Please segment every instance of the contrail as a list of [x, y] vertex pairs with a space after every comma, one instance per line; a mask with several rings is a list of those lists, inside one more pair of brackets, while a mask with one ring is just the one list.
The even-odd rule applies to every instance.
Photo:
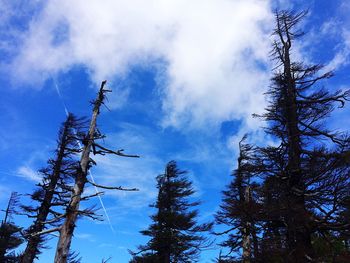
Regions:
[[[56, 81], [57, 80], [53, 79], [55, 87], [56, 90], [59, 97], [61, 101], [65, 112], [68, 118], [69, 112], [65, 103], [62, 96]], [[79, 144], [81, 143], [78, 140]]]
[[[59, 97], [61, 101], [65, 112], [68, 118], [69, 113], [68, 109], [61, 94], [60, 90], [55, 79], [53, 78], [52, 77], [54, 84], [55, 88]], [[102, 208], [104, 212], [106, 218], [113, 233], [115, 233], [115, 231], [111, 223], [111, 221], [104, 204], [101, 196], [99, 195], [96, 196], [98, 197]], [[88, 173], [90, 177], [92, 182], [95, 183], [95, 181], [91, 171], [89, 170], [88, 169]], [[93, 186], [97, 195], [98, 191], [99, 192], [97, 187], [94, 184]], [[77, 140], [79, 147], [83, 147], [82, 146], [79, 140]], [[76, 134], [76, 131], [75, 132]]]

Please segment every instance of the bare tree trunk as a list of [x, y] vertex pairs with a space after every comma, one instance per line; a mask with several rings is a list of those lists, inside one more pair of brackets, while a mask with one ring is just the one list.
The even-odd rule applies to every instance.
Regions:
[[[70, 124], [69, 120], [70, 116], [69, 115], [64, 125], [62, 136], [60, 140], [60, 147], [55, 161], [54, 168], [48, 188], [45, 192], [45, 197], [44, 195], [43, 201], [40, 206], [38, 214], [34, 223], [30, 230], [33, 233], [38, 233], [44, 230], [45, 225], [44, 223], [47, 219], [50, 209], [56, 186], [61, 174], [61, 168], [67, 142], [68, 129]], [[32, 263], [34, 260], [38, 252], [38, 246], [40, 243], [41, 239], [40, 235], [32, 235], [34, 236], [29, 236], [27, 245], [22, 257], [21, 262], [24, 263]]]
[[[170, 263], [171, 261], [171, 255], [172, 231], [171, 226], [169, 226], [167, 222], [158, 222], [161, 224], [166, 224], [166, 230], [168, 234], [165, 240], [163, 240], [164, 243], [160, 245], [158, 253], [159, 257], [159, 262]], [[171, 214], [171, 199], [170, 195], [169, 182], [170, 180], [168, 168], [166, 168], [165, 173], [166, 177], [163, 179], [166, 179], [162, 182], [166, 185], [166, 189], [160, 189], [159, 193], [165, 191], [167, 198], [166, 206], [165, 209], [167, 214]], [[162, 226], [160, 226], [161, 230]], [[163, 182], [165, 181], [166, 183]]]
[[[251, 255], [251, 237], [250, 239], [252, 225], [251, 222], [250, 223], [248, 219], [244, 224], [245, 224], [243, 231], [242, 243], [243, 251], [243, 263], [250, 263]], [[250, 190], [250, 186], [246, 186], [244, 192], [244, 202], [246, 206], [246, 208], [249, 207], [250, 199], [251, 195]]]
[[72, 195], [70, 202], [66, 210], [66, 215], [65, 220], [60, 230], [60, 235], [59, 240], [57, 246], [55, 258], [54, 263], [66, 263], [69, 252], [76, 221], [79, 213], [79, 207], [82, 195], [87, 178], [90, 162], [90, 154], [91, 150], [94, 140], [96, 128], [96, 123], [99, 112], [104, 99], [104, 93], [107, 91], [103, 89], [106, 82], [107, 81], [103, 81], [100, 88], [97, 98], [94, 102], [93, 112], [89, 130], [84, 145], [80, 162], [80, 166], [78, 170]]

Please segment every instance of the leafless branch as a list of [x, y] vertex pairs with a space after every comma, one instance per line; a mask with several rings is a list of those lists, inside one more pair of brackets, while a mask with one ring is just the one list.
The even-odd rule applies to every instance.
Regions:
[[88, 180], [87, 181], [87, 182], [94, 186], [95, 186], [99, 188], [113, 190], [129, 191], [139, 191], [139, 189], [135, 188], [124, 188], [120, 186], [118, 187], [105, 186], [97, 184]]

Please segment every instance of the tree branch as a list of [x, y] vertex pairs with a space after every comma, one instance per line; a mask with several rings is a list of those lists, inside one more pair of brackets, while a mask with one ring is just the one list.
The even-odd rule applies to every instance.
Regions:
[[114, 190], [129, 191], [139, 191], [139, 189], [135, 188], [124, 188], [120, 186], [118, 187], [105, 186], [97, 184], [88, 180], [86, 181], [96, 187], [104, 189]]
[[61, 227], [58, 227], [54, 228], [45, 230], [35, 233], [30, 234], [30, 236], [36, 236], [46, 234], [53, 232], [60, 231]]
[[94, 142], [93, 145], [94, 146], [99, 148], [102, 150], [94, 150], [94, 154], [102, 154], [102, 155], [107, 153], [112, 154], [119, 155], [119, 156], [135, 158], [140, 158], [140, 156], [138, 155], [133, 155], [125, 154], [123, 153], [124, 149], [122, 149], [115, 151], [108, 149]]

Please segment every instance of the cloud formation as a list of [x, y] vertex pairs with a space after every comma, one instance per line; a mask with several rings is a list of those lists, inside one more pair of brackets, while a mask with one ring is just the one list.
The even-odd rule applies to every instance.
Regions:
[[38, 85], [54, 74], [65, 72], [78, 65], [82, 66], [90, 72], [92, 80], [97, 83], [106, 78], [126, 77], [132, 67], [138, 65], [157, 70], [159, 85], [163, 95], [164, 125], [183, 126], [188, 124], [197, 126], [209, 121], [216, 123], [224, 120], [244, 118], [263, 108], [264, 102], [261, 94], [268, 82], [268, 74], [266, 70], [268, 59], [270, 29], [273, 23], [269, 0], [219, 0], [215, 1], [203, 0], [187, 1], [183, 0], [159, 1], [124, 0], [86, 1], [79, 0], [72, 3], [67, 0], [49, 0], [39, 15], [32, 20], [16, 58], [12, 64], [12, 72], [18, 81]]
[[349, 31], [350, 23], [350, 19], [348, 18], [348, 14], [350, 10], [350, 4], [344, 0], [336, 11], [337, 15], [326, 21], [322, 24], [320, 34], [321, 37], [319, 41], [326, 39], [331, 39], [335, 40], [336, 44], [333, 49], [334, 49], [335, 54], [331, 60], [327, 64], [324, 71], [336, 71], [343, 68], [349, 64], [350, 48], [350, 29]]
[[16, 175], [20, 177], [24, 178], [28, 180], [36, 182], [40, 182], [42, 179], [36, 171], [35, 171], [31, 168], [27, 166], [22, 166], [18, 168]]

